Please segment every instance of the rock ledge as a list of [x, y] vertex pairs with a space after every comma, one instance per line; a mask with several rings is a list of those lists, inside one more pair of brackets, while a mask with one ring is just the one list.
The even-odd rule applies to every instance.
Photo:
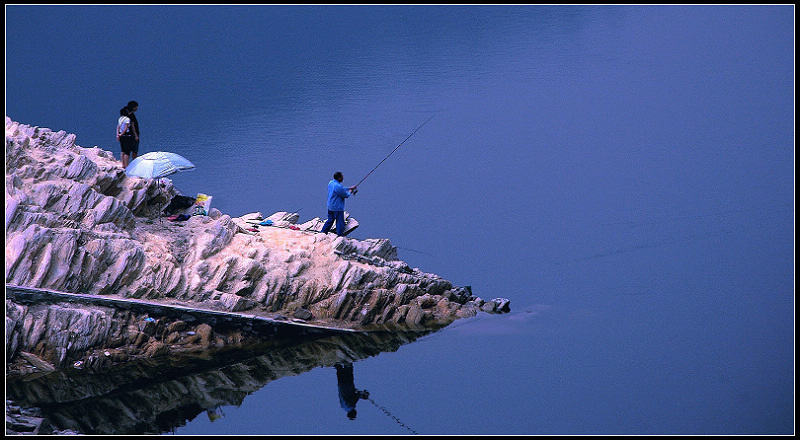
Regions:
[[[161, 209], [179, 194], [168, 178], [160, 181], [126, 176], [120, 162], [108, 150], [75, 146], [75, 135], [22, 124], [6, 118], [6, 284], [69, 293], [137, 299], [315, 323], [343, 328], [363, 329], [382, 324], [440, 327], [482, 311], [492, 313], [508, 311], [508, 301], [500, 298], [488, 302], [472, 295], [471, 288], [455, 286], [441, 277], [412, 268], [397, 258], [397, 251], [388, 239], [359, 240], [318, 233], [319, 218], [297, 225], [297, 215], [279, 211], [269, 216], [271, 226], [257, 225], [265, 218], [259, 212], [233, 218], [213, 208], [205, 215], [194, 215], [184, 222], [173, 222], [160, 217]], [[58, 368], [109, 342], [98, 335], [136, 338], [131, 326], [138, 326], [143, 316], [127, 316], [119, 324], [109, 318], [114, 315], [105, 308], [50, 306], [33, 307], [6, 300], [6, 336], [7, 360], [26, 352]]]

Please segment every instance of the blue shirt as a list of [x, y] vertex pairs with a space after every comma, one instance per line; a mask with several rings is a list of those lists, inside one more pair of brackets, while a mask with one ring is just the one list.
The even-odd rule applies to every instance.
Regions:
[[327, 208], [331, 211], [344, 211], [345, 203], [344, 199], [350, 196], [350, 192], [340, 183], [334, 179], [328, 183], [328, 195]]

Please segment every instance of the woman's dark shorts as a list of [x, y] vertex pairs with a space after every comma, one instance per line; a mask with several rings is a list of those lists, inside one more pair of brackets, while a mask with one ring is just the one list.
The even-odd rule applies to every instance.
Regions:
[[121, 151], [126, 154], [131, 154], [133, 153], [138, 154], [138, 143], [133, 136], [122, 136], [118, 139], [120, 139]]

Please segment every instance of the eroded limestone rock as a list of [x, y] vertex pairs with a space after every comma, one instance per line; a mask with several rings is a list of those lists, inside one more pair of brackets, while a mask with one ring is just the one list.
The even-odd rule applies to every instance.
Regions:
[[[6, 284], [75, 293], [159, 301], [267, 316], [290, 316], [303, 309], [302, 320], [357, 328], [374, 324], [401, 324], [413, 326], [440, 326], [480, 312], [508, 312], [508, 301], [500, 298], [487, 302], [473, 296], [469, 288], [456, 286], [435, 274], [425, 273], [397, 259], [397, 251], [388, 239], [360, 240], [316, 232], [321, 222], [316, 219], [298, 225], [298, 213], [276, 212], [265, 219], [260, 212], [234, 218], [215, 209], [180, 223], [158, 218], [159, 212], [178, 193], [169, 179], [155, 180], [126, 176], [119, 162], [106, 150], [76, 146], [74, 135], [21, 124], [6, 117]], [[156, 336], [116, 311], [100, 308], [51, 305], [34, 313], [23, 305], [6, 302], [6, 341], [7, 359], [24, 352], [57, 366], [74, 359], [98, 363], [131, 355], [132, 351], [111, 350], [110, 355], [92, 355], [92, 350], [127, 346], [152, 357], [166, 354], [177, 343], [210, 346], [221, 342], [198, 328], [189, 336], [176, 329]], [[269, 218], [271, 226], [260, 225]]]

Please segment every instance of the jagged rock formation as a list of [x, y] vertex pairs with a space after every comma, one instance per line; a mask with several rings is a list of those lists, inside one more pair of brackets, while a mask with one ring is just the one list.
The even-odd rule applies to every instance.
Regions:
[[241, 227], [240, 221], [213, 209], [208, 216], [193, 216], [182, 225], [152, 218], [178, 193], [168, 178], [160, 181], [126, 176], [119, 162], [106, 150], [76, 146], [74, 135], [20, 124], [6, 117], [6, 283], [61, 291], [159, 300], [167, 298], [213, 305], [230, 310], [261, 310], [274, 313], [293, 313], [298, 307], [311, 311], [313, 318], [359, 325], [390, 322], [422, 323], [445, 323], [461, 317], [474, 315], [485, 302], [438, 276], [413, 269], [396, 257], [396, 250], [386, 238], [363, 241], [278, 227], [264, 228], [254, 234]]
[[[136, 299], [155, 304], [178, 304], [199, 309], [230, 311], [279, 320], [302, 320], [331, 327], [365, 329], [378, 325], [399, 325], [398, 338], [407, 327], [434, 329], [479, 312], [508, 312], [507, 299], [486, 301], [434, 274], [425, 273], [398, 260], [396, 250], [387, 239], [358, 240], [315, 233], [322, 221], [318, 218], [299, 225], [297, 215], [279, 211], [269, 217], [273, 226], [260, 226], [261, 212], [233, 218], [215, 209], [177, 224], [157, 217], [178, 193], [169, 179], [153, 180], [128, 177], [111, 152], [75, 145], [75, 135], [21, 124], [6, 117], [6, 284], [107, 298]], [[180, 356], [211, 356], [224, 351], [226, 360], [265, 340], [250, 329], [215, 326], [109, 307], [81, 304], [21, 304], [6, 298], [6, 336], [7, 382], [24, 405], [51, 404], [116, 393], [118, 378], [104, 383], [110, 387], [71, 397], [47, 398], [59, 389], [31, 388], [37, 379], [59, 384], [58, 375], [71, 370], [70, 384], [83, 377], [78, 373], [92, 371], [85, 384], [96, 384], [96, 372], [124, 378], [124, 368], [162, 359], [172, 366]], [[36, 409], [28, 412], [7, 401], [7, 433], [25, 432], [44, 433], [58, 429], [121, 433], [159, 431], [158, 423], [150, 419], [140, 427], [104, 425], [102, 429], [80, 420], [84, 413], [53, 412], [47, 415], [56, 426], [47, 426]], [[198, 399], [178, 400], [175, 405], [198, 412], [229, 401], [202, 398], [209, 391], [197, 388]], [[325, 365], [361, 356], [348, 356], [335, 346]], [[298, 350], [273, 352], [283, 363], [298, 355]], [[101, 396], [97, 408], [128, 405], [124, 399], [110, 403]], [[372, 354], [385, 350], [380, 344], [371, 347], [368, 339], [360, 352]], [[184, 420], [175, 408], [153, 408], [153, 415], [176, 411], [178, 425]], [[311, 358], [302, 361], [309, 369], [321, 363]], [[257, 378], [255, 388], [267, 379]], [[414, 337], [397, 339], [409, 343]]]
[[[21, 124], [6, 117], [6, 284], [66, 292], [170, 302], [269, 316], [294, 316], [320, 323], [359, 328], [373, 324], [394, 323], [416, 326], [443, 326], [457, 318], [473, 316], [479, 311], [508, 311], [507, 300], [485, 301], [472, 295], [469, 288], [458, 287], [434, 274], [425, 273], [397, 259], [397, 252], [388, 239], [357, 240], [307, 231], [320, 223], [318, 218], [296, 227], [297, 215], [279, 212], [272, 216], [275, 226], [259, 227], [252, 224], [263, 217], [258, 212], [234, 219], [214, 209], [179, 224], [156, 218], [177, 192], [169, 179], [156, 180], [128, 177], [111, 152], [75, 145], [75, 135]], [[74, 337], [93, 339], [100, 322], [88, 316], [78, 321], [56, 318], [58, 307], [36, 314], [21, 312], [7, 302], [6, 325], [7, 360], [21, 352], [32, 353], [57, 366], [71, 358], [62, 354]], [[52, 326], [49, 340], [44, 340], [41, 326]]]

